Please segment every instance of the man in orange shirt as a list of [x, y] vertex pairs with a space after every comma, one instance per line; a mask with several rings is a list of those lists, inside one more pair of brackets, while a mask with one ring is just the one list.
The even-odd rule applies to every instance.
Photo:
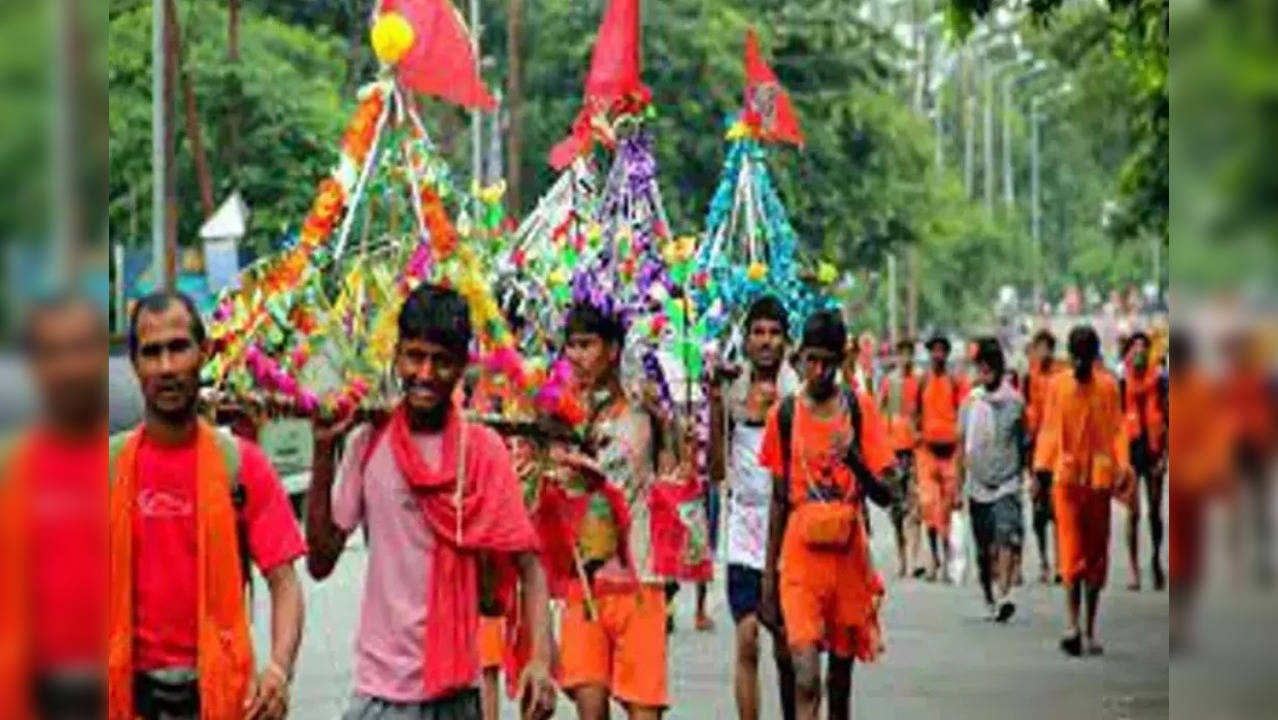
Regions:
[[[1062, 368], [1055, 359], [1057, 340], [1050, 330], [1042, 329], [1034, 336], [1031, 361], [1028, 369], [1025, 392], [1027, 428], [1031, 444], [1031, 454], [1044, 416], [1048, 391], [1055, 376]], [[1050, 560], [1047, 527], [1054, 522], [1050, 473], [1034, 473], [1030, 488], [1032, 503], [1032, 524], [1040, 559], [1040, 580], [1044, 583], [1051, 582], [1054, 574], [1056, 582], [1060, 582], [1060, 573], [1052, 570], [1053, 564]]]
[[1238, 577], [1242, 576], [1244, 530], [1254, 530], [1254, 552], [1256, 580], [1262, 588], [1269, 586], [1273, 579], [1273, 547], [1270, 514], [1273, 481], [1271, 471], [1278, 442], [1278, 401], [1258, 337], [1247, 330], [1226, 339], [1224, 350], [1226, 362], [1222, 394], [1233, 431], [1233, 451], [1238, 483], [1231, 543]]
[[[1095, 633], [1098, 602], [1107, 577], [1111, 496], [1130, 480], [1117, 383], [1109, 373], [1097, 369], [1101, 341], [1093, 328], [1084, 325], [1073, 328], [1067, 340], [1074, 372], [1058, 374], [1049, 387], [1046, 408], [1035, 452], [1035, 471], [1051, 474], [1058, 535], [1058, 555], [1067, 597], [1068, 631], [1060, 644], [1063, 651], [1072, 656], [1101, 654], [1102, 650]], [[1079, 629], [1080, 602], [1086, 596], [1085, 636]]]
[[1128, 589], [1139, 590], [1142, 584], [1138, 562], [1140, 504], [1139, 491], [1141, 483], [1145, 486], [1151, 538], [1151, 559], [1153, 583], [1156, 590], [1163, 590], [1165, 575], [1161, 561], [1163, 533], [1162, 502], [1164, 477], [1166, 473], [1166, 444], [1167, 392], [1163, 377], [1151, 356], [1150, 336], [1138, 330], [1128, 340], [1124, 360], [1124, 374], [1120, 384], [1120, 393], [1132, 467], [1138, 481], [1121, 500], [1128, 507], [1127, 542], [1132, 578]]
[[1183, 331], [1177, 330], [1170, 337], [1169, 358], [1176, 371], [1169, 379], [1169, 397], [1178, 405], [1178, 413], [1169, 419], [1169, 448], [1174, 447], [1179, 456], [1175, 464], [1169, 464], [1168, 483], [1169, 496], [1168, 553], [1169, 587], [1169, 645], [1173, 653], [1179, 651], [1185, 642], [1202, 569], [1203, 534], [1208, 501], [1228, 487], [1237, 428], [1230, 417], [1232, 408], [1226, 411], [1228, 396], [1223, 397], [1217, 384], [1208, 378], [1196, 362], [1191, 341]]
[[926, 528], [932, 563], [927, 573], [928, 581], [936, 581], [949, 561], [949, 536], [951, 512], [961, 506], [955, 460], [958, 436], [958, 412], [963, 396], [962, 384], [948, 371], [948, 360], [951, 350], [950, 340], [941, 334], [928, 340], [927, 347], [931, 357], [931, 367], [919, 384], [917, 405], [920, 442], [916, 456], [918, 497], [922, 521]]
[[759, 617], [769, 628], [783, 625], [796, 672], [796, 717], [800, 720], [816, 720], [821, 702], [821, 651], [828, 651], [829, 718], [850, 718], [853, 663], [872, 660], [882, 651], [877, 609], [884, 588], [873, 567], [864, 524], [861, 498], [869, 497], [882, 506], [891, 502], [891, 487], [880, 479], [892, 470], [894, 459], [873, 399], [865, 392], [841, 393], [836, 379], [846, 344], [846, 327], [834, 312], [817, 312], [805, 324], [801, 349], [804, 387], [797, 395], [786, 398], [769, 412], [759, 461], [775, 478], [769, 521], [769, 537]]
[[913, 365], [914, 341], [906, 339], [897, 343], [897, 367], [881, 384], [879, 390], [879, 406], [884, 415], [890, 445], [896, 457], [896, 477], [900, 484], [891, 511], [898, 558], [898, 577], [907, 577], [911, 570], [910, 565], [917, 552], [920, 534], [918, 501], [914, 484], [914, 458], [916, 417], [918, 412], [918, 378]]

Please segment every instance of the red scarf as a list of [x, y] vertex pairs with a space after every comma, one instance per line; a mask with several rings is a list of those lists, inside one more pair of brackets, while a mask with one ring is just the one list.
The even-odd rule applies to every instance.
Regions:
[[509, 554], [538, 551], [538, 541], [516, 485], [506, 488], [491, 482], [481, 468], [492, 459], [480, 457], [485, 448], [480, 445], [483, 429], [466, 423], [457, 408], [451, 409], [444, 428], [441, 455], [436, 471], [425, 462], [412, 438], [406, 409], [401, 406], [392, 416], [386, 434], [397, 466], [417, 499], [434, 537], [431, 582], [425, 638], [425, 654], [429, 661], [424, 680], [428, 696], [437, 697], [474, 686], [479, 666], [477, 641], [479, 617], [478, 553], [506, 554], [499, 577], [499, 595], [512, 596], [515, 577]]

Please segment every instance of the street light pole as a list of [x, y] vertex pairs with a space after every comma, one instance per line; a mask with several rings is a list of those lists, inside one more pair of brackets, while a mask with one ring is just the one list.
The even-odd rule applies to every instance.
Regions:
[[155, 288], [160, 289], [164, 280], [166, 256], [166, 206], [164, 193], [165, 185], [165, 154], [164, 150], [165, 124], [164, 92], [165, 80], [165, 12], [163, 0], [152, 0], [152, 224], [152, 258], [151, 271]]
[[1034, 250], [1034, 287], [1033, 294], [1036, 312], [1042, 307], [1043, 297], [1043, 268], [1044, 264], [1040, 228], [1040, 109], [1041, 97], [1035, 96], [1031, 102], [1031, 233]]
[[[478, 109], [472, 109], [470, 113], [471, 130], [472, 170], [472, 181], [474, 186], [478, 187], [483, 185], [482, 154], [482, 147], [483, 143], [481, 117]], [[479, 46], [480, 20], [479, 0], [470, 0], [469, 16], [472, 44], [475, 60], [478, 65], [482, 66]]]

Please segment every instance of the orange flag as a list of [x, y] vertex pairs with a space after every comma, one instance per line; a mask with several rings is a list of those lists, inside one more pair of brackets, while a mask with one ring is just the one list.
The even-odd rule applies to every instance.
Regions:
[[465, 24], [450, 0], [382, 0], [382, 12], [399, 12], [414, 29], [414, 43], [398, 65], [399, 78], [406, 87], [418, 92], [439, 97], [462, 106], [494, 111], [497, 104], [480, 77], [472, 44]]
[[746, 81], [744, 122], [759, 131], [763, 139], [786, 142], [802, 146], [805, 140], [799, 125], [798, 118], [787, 92], [781, 86], [775, 73], [762, 57], [758, 44], [758, 39], [753, 27], [747, 30], [745, 59]]

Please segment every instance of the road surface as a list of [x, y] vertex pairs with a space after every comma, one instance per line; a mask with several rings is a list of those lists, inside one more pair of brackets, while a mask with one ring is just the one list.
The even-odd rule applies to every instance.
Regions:
[[[1127, 572], [1121, 549], [1121, 533], [1115, 531], [1111, 586], [1102, 606], [1101, 632], [1107, 654], [1100, 658], [1084, 660], [1063, 657], [1055, 645], [1063, 627], [1063, 600], [1059, 589], [1030, 584], [1021, 589], [1019, 613], [1007, 627], [987, 623], [974, 581], [960, 587], [891, 580], [885, 613], [888, 653], [876, 664], [856, 667], [855, 706], [857, 720], [989, 720], [993, 719], [1074, 720], [1139, 720], [1169, 717], [1167, 598], [1163, 593], [1126, 591]], [[294, 692], [294, 717], [309, 720], [339, 719], [352, 687], [350, 661], [365, 559], [364, 550], [354, 537], [334, 576], [319, 587], [307, 582], [307, 629]], [[693, 591], [687, 587], [678, 597], [677, 631], [672, 638], [669, 666], [673, 706], [667, 717], [673, 720], [702, 720], [736, 718], [731, 686], [733, 639], [722, 583], [711, 587], [711, 612], [718, 626], [712, 634], [691, 631]], [[888, 520], [875, 509], [873, 546], [879, 568], [894, 568]], [[764, 663], [764, 718], [780, 718], [769, 661]], [[264, 594], [259, 587], [257, 611], [259, 643], [266, 643]], [[576, 717], [564, 701], [556, 718]], [[1122, 510], [1115, 509], [1115, 530], [1121, 529]], [[1036, 556], [1031, 548], [1025, 567], [1035, 567]]]

